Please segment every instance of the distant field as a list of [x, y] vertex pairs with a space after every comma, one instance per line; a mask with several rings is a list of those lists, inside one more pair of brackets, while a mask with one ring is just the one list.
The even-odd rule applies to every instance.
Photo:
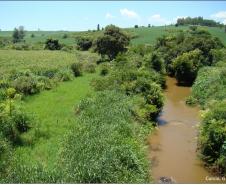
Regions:
[[[57, 39], [62, 43], [68, 45], [74, 45], [78, 36], [90, 36], [94, 38], [94, 39], [102, 33], [102, 31], [97, 32], [97, 31], [93, 32], [93, 31], [78, 32], [56, 31], [27, 31], [25, 38], [25, 41], [32, 44], [37, 43], [43, 43], [45, 42], [47, 38], [52, 38]], [[149, 27], [131, 28], [125, 28], [124, 30], [131, 34], [134, 38], [131, 43], [134, 44], [154, 44], [157, 38], [165, 34], [173, 32], [171, 31], [180, 30], [186, 30], [190, 27], [186, 26], [181, 26], [177, 27], [173, 26], [155, 26], [157, 27], [153, 27], [147, 28]], [[201, 27], [205, 29], [206, 29], [213, 35], [220, 38], [220, 39], [226, 46], [226, 33], [225, 33], [223, 28], [221, 29], [217, 27]], [[10, 38], [12, 34], [12, 31], [0, 31], [0, 37], [6, 37]], [[63, 38], [63, 37], [66, 33], [67, 37], [68, 38]], [[34, 37], [31, 37], [32, 34], [34, 34]]]
[[[76, 39], [77, 37], [82, 36], [91, 36], [95, 38], [96, 37], [101, 33], [101, 31], [97, 32], [90, 31], [80, 32], [59, 31], [27, 31], [24, 40], [25, 38], [25, 42], [32, 44], [37, 43], [43, 43], [49, 38], [58, 39], [60, 43], [68, 45], [75, 45]], [[0, 37], [11, 38], [13, 32], [11, 31], [0, 31]], [[30, 37], [33, 33], [34, 37]], [[66, 34], [66, 38], [64, 38], [65, 36]]]
[[[186, 30], [190, 27], [186, 26], [181, 26], [177, 27], [173, 26], [160, 26], [156, 27], [153, 27], [149, 28], [145, 27], [137, 28], [130, 28], [126, 29], [126, 30], [134, 35], [138, 36], [132, 40], [132, 44], [142, 44], [146, 43], [153, 44], [155, 43], [156, 39], [162, 35], [169, 33], [176, 30]], [[222, 29], [215, 27], [202, 27], [202, 28], [207, 30], [214, 36], [219, 37], [219, 39], [224, 43], [222, 44], [226, 45], [226, 32], [225, 34], [223, 27]]]
[[7, 74], [9, 71], [14, 70], [20, 70], [27, 69], [34, 70], [51, 69], [62, 68], [68, 66], [74, 62], [79, 61], [96, 61], [98, 56], [96, 54], [88, 52], [82, 52], [76, 51], [78, 52], [69, 53], [61, 51], [46, 51], [48, 50], [40, 51], [30, 51], [4, 50], [0, 50], [0, 75], [3, 74]]

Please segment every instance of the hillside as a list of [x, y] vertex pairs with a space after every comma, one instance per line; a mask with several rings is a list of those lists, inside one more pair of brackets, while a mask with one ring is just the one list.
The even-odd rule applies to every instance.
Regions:
[[[27, 31], [25, 38], [26, 42], [31, 44], [38, 43], [43, 43], [45, 42], [47, 38], [52, 38], [57, 39], [62, 43], [68, 45], [72, 45], [74, 44], [77, 37], [82, 36], [87, 36], [95, 38], [103, 32], [101, 31], [97, 32], [97, 31], [72, 32], [70, 31]], [[153, 27], [147, 28], [149, 27], [131, 28], [125, 28], [124, 30], [131, 34], [133, 38], [131, 43], [136, 45], [139, 44], [154, 44], [155, 40], [162, 35], [170, 33], [175, 33], [176, 30], [186, 30], [190, 27], [188, 26], [181, 26], [177, 27], [173, 26], [155, 26], [157, 27]], [[210, 27], [202, 26], [202, 28], [207, 30], [213, 35], [217, 37], [226, 45], [226, 32], [225, 34], [223, 27], [222, 29], [218, 27]], [[10, 38], [12, 34], [12, 31], [1, 31], [0, 33], [0, 37], [6, 38]], [[30, 37], [33, 33], [34, 37]]]

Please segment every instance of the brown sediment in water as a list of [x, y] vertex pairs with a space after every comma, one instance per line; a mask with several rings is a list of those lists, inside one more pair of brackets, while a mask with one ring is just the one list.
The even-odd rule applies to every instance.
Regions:
[[190, 92], [190, 88], [188, 87], [177, 86], [176, 81], [174, 78], [167, 77], [167, 88], [165, 92], [166, 101], [161, 114], [158, 119], [159, 126], [156, 132], [151, 135], [150, 140], [150, 155], [152, 163], [152, 175], [154, 178], [155, 182], [158, 182], [159, 178], [163, 176], [172, 178], [178, 183], [215, 183], [213, 182], [207, 182], [205, 177], [211, 176], [208, 172], [203, 166], [201, 162], [197, 157], [196, 149], [197, 147], [197, 125], [199, 121], [199, 107], [190, 107], [185, 104], [185, 99], [189, 96]]

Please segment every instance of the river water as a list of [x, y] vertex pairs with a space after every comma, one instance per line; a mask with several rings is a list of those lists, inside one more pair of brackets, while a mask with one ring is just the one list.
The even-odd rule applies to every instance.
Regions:
[[162, 175], [174, 179], [178, 183], [207, 183], [206, 177], [211, 176], [208, 172], [202, 165], [201, 161], [197, 157], [196, 149], [197, 145], [197, 128], [196, 126], [200, 119], [199, 116], [199, 107], [190, 107], [185, 104], [185, 99], [190, 93], [190, 88], [188, 87], [177, 86], [174, 78], [167, 77], [167, 88], [165, 92], [166, 101], [161, 114], [158, 118], [158, 122], [159, 126], [155, 133], [151, 135], [149, 142], [150, 142], [150, 155], [152, 163], [152, 175], [156, 183]]

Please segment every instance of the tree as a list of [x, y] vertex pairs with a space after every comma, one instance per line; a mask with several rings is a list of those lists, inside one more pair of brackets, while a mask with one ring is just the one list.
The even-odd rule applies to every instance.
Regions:
[[178, 81], [179, 84], [188, 84], [190, 85], [195, 79], [197, 75], [197, 73], [199, 69], [202, 65], [203, 55], [202, 57], [202, 52], [198, 49], [191, 51], [178, 56], [173, 62], [173, 66], [175, 71], [175, 76]]
[[104, 32], [102, 36], [98, 37], [95, 43], [96, 44], [95, 51], [99, 53], [102, 57], [106, 54], [109, 58], [111, 60], [115, 58], [119, 52], [122, 52], [126, 50], [126, 46], [128, 45], [130, 40], [129, 36], [120, 30], [120, 28], [113, 25], [110, 25], [106, 27]]
[[59, 40], [51, 39], [47, 39], [45, 43], [45, 49], [54, 50], [60, 50], [62, 46], [60, 44], [58, 41]]
[[19, 26], [18, 30], [17, 28], [14, 29], [12, 37], [13, 37], [13, 41], [14, 43], [22, 41], [25, 35], [24, 27], [23, 26]]
[[226, 32], [226, 24], [225, 26], [225, 34]]
[[149, 23], [148, 25], [149, 29], [151, 26]]
[[13, 36], [12, 34], [13, 39], [13, 43], [19, 42], [20, 38], [19, 37], [19, 31], [16, 27], [13, 32]]
[[77, 41], [78, 50], [79, 49], [84, 51], [89, 49], [92, 45], [92, 40], [90, 38], [86, 37], [79, 37]]
[[98, 23], [97, 27], [97, 31], [100, 31], [100, 25]]
[[134, 28], [138, 28], [138, 25], [135, 25]]
[[149, 67], [150, 67], [157, 71], [161, 73], [165, 73], [165, 67], [163, 59], [155, 52], [154, 51], [151, 55], [151, 56], [148, 61], [148, 63]]

